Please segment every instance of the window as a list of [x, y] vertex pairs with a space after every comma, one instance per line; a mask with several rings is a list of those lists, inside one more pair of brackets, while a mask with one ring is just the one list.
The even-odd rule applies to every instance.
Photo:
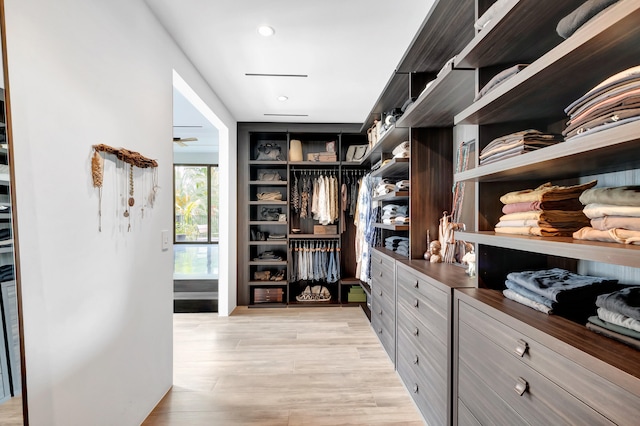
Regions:
[[219, 196], [218, 169], [217, 165], [174, 165], [174, 195], [175, 199], [174, 216], [174, 243], [217, 243], [219, 236]]

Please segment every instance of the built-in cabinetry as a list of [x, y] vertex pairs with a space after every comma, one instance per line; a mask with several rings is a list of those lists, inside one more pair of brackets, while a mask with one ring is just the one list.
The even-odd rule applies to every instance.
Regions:
[[[319, 306], [347, 304], [351, 287], [361, 285], [355, 279], [354, 229], [353, 220], [348, 213], [325, 225], [309, 216], [301, 217], [295, 210], [292, 190], [295, 183], [306, 177], [312, 178], [322, 175], [335, 178], [338, 201], [338, 211], [342, 209], [340, 191], [342, 183], [355, 182], [362, 173], [361, 162], [345, 162], [349, 146], [366, 144], [366, 136], [359, 134], [356, 125], [308, 125], [298, 124], [240, 123], [238, 127], [238, 158], [243, 160], [238, 165], [238, 200], [240, 214], [238, 220], [238, 304], [257, 307], [302, 305], [307, 306]], [[296, 267], [296, 257], [299, 250], [315, 250], [335, 255], [340, 262], [340, 280], [299, 280], [291, 269]], [[296, 296], [302, 295], [307, 286], [325, 286], [332, 297], [321, 300], [299, 301]], [[295, 158], [289, 155], [292, 139], [300, 147]], [[313, 155], [329, 151], [335, 153], [335, 159]], [[361, 305], [368, 310], [366, 301], [351, 303], [356, 306]], [[298, 197], [297, 205], [302, 202]]]
[[[494, 138], [529, 128], [556, 133], [563, 131], [567, 119], [564, 108], [607, 77], [640, 63], [640, 2], [622, 0], [607, 9], [564, 41], [555, 31], [558, 21], [585, 1], [541, 2], [530, 0], [501, 1], [503, 6], [481, 32], [473, 30], [473, 22], [495, 2], [488, 0], [455, 2], [437, 1], [364, 123], [363, 131], [411, 96], [416, 100], [382, 135], [367, 157], [371, 165], [388, 157], [390, 150], [403, 140], [411, 141], [411, 157], [409, 161], [410, 260], [400, 260], [384, 249], [373, 249], [372, 278], [372, 325], [428, 424], [635, 424], [640, 396], [640, 352], [590, 331], [583, 325], [558, 316], [549, 316], [503, 298], [501, 291], [508, 272], [556, 267], [619, 279], [621, 283], [640, 285], [640, 246], [581, 241], [566, 237], [532, 237], [495, 234], [493, 230], [503, 212], [499, 197], [507, 192], [536, 187], [548, 181], [561, 185], [573, 185], [597, 178], [600, 186], [639, 185], [640, 181], [639, 125], [637, 121], [571, 140], [533, 152], [480, 166], [478, 155]], [[476, 245], [478, 278], [469, 278], [459, 266], [447, 264], [433, 265], [419, 260], [426, 248], [426, 231], [434, 237], [442, 212], [451, 209], [451, 184], [464, 184], [465, 205], [460, 218], [467, 228], [456, 232], [456, 239]], [[529, 66], [475, 102], [474, 95], [499, 72], [521, 62]], [[470, 145], [470, 169], [454, 172], [455, 154], [462, 142]], [[393, 280], [376, 278], [376, 273], [388, 271], [392, 261], [396, 264]], [[384, 321], [391, 316], [396, 319], [394, 325]], [[374, 173], [384, 176], [387, 172], [382, 168]]]

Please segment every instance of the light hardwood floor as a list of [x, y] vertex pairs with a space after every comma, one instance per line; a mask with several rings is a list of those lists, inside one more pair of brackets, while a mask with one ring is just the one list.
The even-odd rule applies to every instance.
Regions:
[[281, 309], [250, 309], [240, 306], [231, 317], [219, 317], [215, 314], [174, 314], [174, 386], [145, 421], [144, 425], [222, 425], [226, 426], [241, 425], [423, 425], [422, 419], [360, 307], [293, 308]]

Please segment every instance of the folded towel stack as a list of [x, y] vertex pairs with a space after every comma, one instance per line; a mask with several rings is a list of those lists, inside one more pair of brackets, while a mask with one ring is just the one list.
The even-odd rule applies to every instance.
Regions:
[[562, 135], [548, 133], [544, 133], [534, 129], [526, 130], [506, 135], [495, 139], [486, 146], [481, 152], [479, 157], [481, 165], [487, 164], [504, 159], [519, 155], [542, 148], [562, 142], [563, 138]]
[[535, 189], [529, 189], [507, 193], [499, 199], [505, 205], [502, 210], [504, 214], [495, 227], [495, 233], [538, 236], [570, 236], [576, 231], [583, 227], [588, 225], [589, 221], [583, 212], [579, 198], [583, 191], [596, 185], [597, 181], [592, 181], [586, 184], [570, 186], [557, 186], [547, 182]]
[[398, 191], [409, 190], [410, 188], [410, 181], [408, 180], [400, 180], [395, 183], [396, 189]]
[[396, 190], [396, 184], [387, 179], [382, 179], [379, 183], [374, 190], [374, 195], [377, 196], [381, 196], [394, 191]]
[[599, 333], [617, 340], [634, 347], [640, 350], [640, 287], [636, 286], [632, 286], [607, 294], [599, 295], [596, 300], [597, 312], [597, 316], [590, 316], [588, 319], [587, 328]]
[[385, 238], [385, 248], [394, 251], [398, 254], [408, 257], [409, 255], [409, 238], [400, 236], [393, 236]]
[[620, 187], [594, 188], [584, 191], [579, 200], [584, 206], [583, 212], [590, 220], [590, 226], [585, 226], [573, 234], [574, 239], [622, 243], [640, 245], [640, 186], [622, 186]]
[[570, 117], [566, 128], [563, 132], [567, 140], [574, 137], [586, 135], [635, 121], [640, 120], [640, 65], [621, 72], [603, 81], [567, 107], [565, 111]]
[[559, 268], [545, 270], [508, 273], [505, 283], [506, 288], [503, 292], [505, 297], [542, 312], [549, 314], [558, 314], [582, 322], [595, 313], [595, 305], [596, 299], [599, 295], [608, 293], [620, 289], [617, 280], [593, 276], [581, 275]]

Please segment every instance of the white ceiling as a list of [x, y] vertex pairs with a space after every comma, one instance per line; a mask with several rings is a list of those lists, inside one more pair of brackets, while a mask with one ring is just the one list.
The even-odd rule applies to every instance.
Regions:
[[[392, 2], [377, 0], [217, 0], [145, 0], [152, 10], [229, 110], [237, 121], [359, 123], [364, 121], [431, 7], [433, 0], [396, 0]], [[245, 73], [304, 74], [306, 78], [282, 77], [248, 77]], [[257, 27], [264, 24], [274, 27], [276, 34], [266, 39], [257, 34]], [[281, 94], [289, 97], [286, 103], [276, 100]], [[305, 116], [275, 116], [266, 114], [292, 114]]]

